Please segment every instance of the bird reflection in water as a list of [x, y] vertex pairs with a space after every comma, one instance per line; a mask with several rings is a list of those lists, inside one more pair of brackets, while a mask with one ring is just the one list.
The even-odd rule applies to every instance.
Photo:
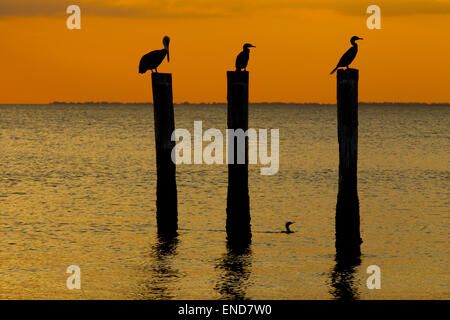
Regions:
[[335, 257], [336, 262], [335, 266], [331, 272], [331, 283], [330, 294], [337, 300], [346, 301], [359, 300], [359, 293], [357, 289], [358, 283], [355, 277], [355, 273], [361, 263], [360, 254], [358, 253], [344, 254], [338, 250], [338, 251]]
[[173, 268], [172, 260], [177, 254], [177, 248], [179, 241], [177, 236], [166, 236], [158, 235], [156, 243], [152, 246], [151, 255], [153, 259], [151, 265], [145, 267], [146, 272], [150, 271], [149, 276], [140, 286], [142, 290], [141, 295], [145, 299], [161, 299], [165, 300], [174, 298], [175, 296], [169, 288], [173, 287], [172, 283], [179, 277], [179, 271]]
[[229, 300], [242, 300], [246, 299], [246, 291], [249, 285], [249, 278], [251, 274], [252, 254], [249, 243], [241, 246], [227, 242], [227, 251], [219, 261], [215, 268], [221, 270], [221, 275], [214, 289], [220, 294], [222, 299]]

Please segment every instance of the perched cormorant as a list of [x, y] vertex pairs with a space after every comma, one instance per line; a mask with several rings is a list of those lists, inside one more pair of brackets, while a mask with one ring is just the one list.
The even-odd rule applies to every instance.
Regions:
[[163, 41], [164, 49], [159, 50], [155, 50], [146, 54], [141, 58], [139, 66], [139, 73], [143, 74], [144, 73], [148, 70], [150, 70], [153, 74], [154, 69], [156, 73], [157, 72], [157, 68], [162, 62], [166, 56], [167, 54], [167, 59], [169, 63], [169, 45], [170, 39], [168, 36], [164, 36]]
[[250, 52], [249, 48], [254, 46], [248, 43], [245, 43], [243, 47], [243, 51], [238, 54], [235, 65], [236, 67], [236, 71], [241, 71], [242, 69], [246, 70], [249, 58], [249, 52]]
[[293, 222], [286, 222], [285, 226], [286, 230], [287, 231], [282, 231], [282, 233], [287, 233], [287, 234], [291, 233], [295, 233], [294, 232], [290, 230], [289, 226], [295, 223]]
[[356, 36], [353, 36], [350, 41], [352, 45], [352, 46], [341, 58], [339, 62], [336, 67], [330, 74], [333, 74], [338, 68], [343, 67], [348, 67], [354, 59], [355, 58], [358, 51], [358, 46], [356, 42], [358, 40], [363, 40], [363, 39]]

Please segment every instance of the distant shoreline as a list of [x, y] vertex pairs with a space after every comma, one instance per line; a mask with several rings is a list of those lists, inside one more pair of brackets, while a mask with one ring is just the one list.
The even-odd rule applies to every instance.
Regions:
[[[55, 101], [50, 103], [0, 103], [0, 105], [152, 105], [152, 102], [92, 102], [88, 101], [84, 102], [63, 102]], [[369, 105], [372, 106], [450, 106], [450, 102], [445, 102], [441, 103], [437, 102], [430, 103], [420, 102], [359, 102], [359, 106], [365, 106]], [[250, 105], [287, 105], [310, 106], [335, 106], [335, 103], [307, 103], [285, 102], [258, 102], [254, 103], [250, 102]], [[185, 102], [180, 103], [174, 103], [174, 105], [226, 105], [228, 102], [205, 102], [197, 103]]]

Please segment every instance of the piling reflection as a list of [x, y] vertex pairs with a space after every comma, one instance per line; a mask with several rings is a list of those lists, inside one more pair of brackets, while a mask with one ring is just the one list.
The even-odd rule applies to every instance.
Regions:
[[227, 251], [219, 261], [215, 268], [221, 270], [221, 275], [214, 289], [220, 294], [222, 299], [229, 300], [242, 300], [246, 299], [246, 292], [249, 285], [249, 279], [251, 274], [252, 258], [252, 254], [250, 244], [238, 245], [227, 242]]
[[179, 278], [179, 271], [173, 267], [172, 259], [177, 255], [177, 247], [179, 243], [179, 240], [177, 236], [166, 236], [158, 235], [156, 243], [152, 247], [151, 254], [152, 262], [146, 272], [150, 271], [147, 279], [140, 286], [141, 290], [140, 295], [145, 299], [163, 299], [161, 300], [173, 299], [176, 295], [169, 289], [173, 287], [173, 282]]
[[355, 273], [361, 262], [360, 253], [351, 253], [353, 254], [344, 253], [339, 250], [338, 249], [335, 258], [336, 263], [335, 266], [331, 272], [330, 278], [331, 278], [330, 290], [330, 294], [337, 300], [346, 301], [359, 300], [358, 284], [355, 278]]

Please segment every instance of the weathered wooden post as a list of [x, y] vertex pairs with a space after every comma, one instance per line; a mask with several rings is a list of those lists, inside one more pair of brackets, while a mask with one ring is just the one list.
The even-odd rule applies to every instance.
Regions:
[[157, 222], [158, 234], [166, 236], [176, 235], [178, 227], [177, 206], [176, 167], [175, 163], [171, 160], [171, 153], [174, 146], [175, 142], [171, 140], [171, 136], [174, 129], [174, 114], [172, 90], [172, 74], [152, 73], [153, 102], [154, 114], [155, 143], [156, 147], [157, 181], [157, 197], [156, 201], [157, 213]]
[[359, 70], [355, 69], [341, 70], [337, 71], [337, 109], [339, 153], [339, 181], [335, 223], [336, 231], [336, 245], [337, 253], [347, 255], [360, 254], [360, 245], [362, 241], [360, 234], [360, 227], [359, 204], [357, 189], [357, 169], [358, 135], [358, 86]]
[[[227, 218], [226, 223], [227, 237], [229, 245], [234, 246], [247, 246], [251, 241], [250, 209], [249, 200], [248, 175], [248, 136], [242, 133], [246, 134], [248, 129], [248, 93], [249, 73], [246, 71], [228, 71], [227, 76], [228, 92], [227, 90], [228, 110], [228, 144], [227, 148], [228, 172]], [[243, 142], [242, 138], [246, 147], [240, 148], [239, 141]], [[235, 134], [235, 135], [230, 134], [232, 129]], [[238, 133], [241, 128], [241, 134]], [[242, 153], [244, 148], [245, 154]]]

